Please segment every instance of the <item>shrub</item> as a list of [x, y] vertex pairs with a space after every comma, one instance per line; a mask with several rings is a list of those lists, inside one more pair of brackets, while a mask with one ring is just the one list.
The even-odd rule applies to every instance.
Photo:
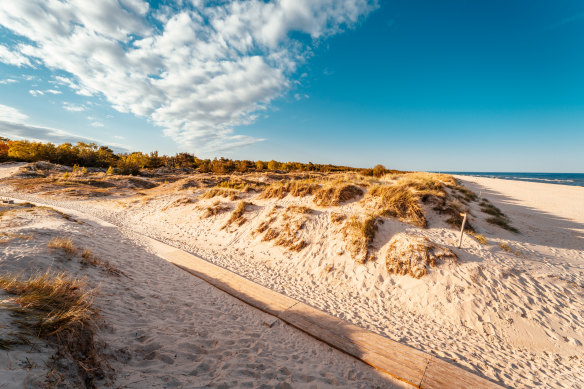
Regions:
[[376, 177], [380, 177], [386, 174], [387, 170], [384, 165], [378, 164], [372, 170], [372, 175]]

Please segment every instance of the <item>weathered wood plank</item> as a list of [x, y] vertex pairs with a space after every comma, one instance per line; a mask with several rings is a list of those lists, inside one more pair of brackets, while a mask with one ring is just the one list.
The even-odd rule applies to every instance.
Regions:
[[455, 389], [479, 388], [490, 389], [502, 389], [499, 385], [465, 370], [432, 356], [420, 387], [422, 389], [448, 388]]
[[169, 252], [167, 260], [194, 275], [208, 282], [219, 289], [263, 311], [276, 316], [298, 302], [291, 298], [271, 290], [235, 274], [226, 269], [210, 263], [196, 256], [177, 249], [175, 252]]
[[191, 254], [152, 239], [154, 248], [161, 257], [214, 286], [258, 309], [273, 315], [319, 340], [399, 379], [420, 388], [501, 388], [498, 385], [423, 352], [366, 330], [291, 298], [278, 293]]
[[425, 370], [430, 359], [429, 355], [368, 331], [325, 313], [304, 303], [298, 303], [278, 316], [282, 320], [326, 343], [351, 355], [401, 380], [418, 387], [422, 380]]

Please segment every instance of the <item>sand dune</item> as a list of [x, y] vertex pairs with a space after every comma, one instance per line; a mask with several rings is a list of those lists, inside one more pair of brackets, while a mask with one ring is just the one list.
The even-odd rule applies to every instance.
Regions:
[[[429, 228], [423, 230], [387, 217], [380, 226], [372, 246], [377, 258], [362, 265], [353, 260], [347, 250], [344, 235], [330, 220], [333, 212], [348, 214], [364, 212], [358, 200], [334, 207], [318, 207], [307, 198], [262, 199], [253, 193], [241, 195], [253, 203], [242, 226], [224, 228], [238, 202], [224, 199], [220, 202], [228, 211], [204, 218], [205, 208], [213, 206], [216, 199], [203, 199], [200, 189], [187, 189], [192, 201], [184, 201], [185, 192], [176, 190], [118, 200], [79, 200], [18, 193], [7, 187], [1, 187], [5, 194], [25, 199], [37, 200], [94, 215], [121, 227], [125, 231], [135, 231], [189, 251], [272, 289], [288, 295], [353, 323], [437, 356], [509, 387], [576, 387], [583, 384], [584, 368], [584, 248], [582, 244], [582, 196], [584, 189], [557, 185], [459, 177], [473, 190], [508, 214], [512, 223], [521, 233], [516, 234], [486, 222], [477, 203], [470, 204], [472, 224], [488, 241], [484, 246], [468, 235], [464, 238], [462, 248], [457, 248], [458, 232], [446, 225], [440, 216], [428, 213]], [[399, 233], [422, 237], [450, 249], [459, 257], [457, 263], [444, 263], [419, 279], [388, 274], [384, 262], [391, 238]], [[304, 227], [297, 232], [309, 245], [298, 252], [278, 246], [254, 233], [260, 224], [270, 218], [274, 203], [285, 209], [289, 206], [309, 207], [313, 210], [303, 221]], [[285, 228], [285, 222], [277, 219], [273, 228]], [[542, 184], [542, 194], [533, 195]]]
[[[112, 368], [108, 376], [96, 386], [133, 388], [156, 387], [258, 387], [267, 385], [271, 387], [361, 387], [365, 388], [406, 387], [406, 385], [280, 322], [268, 327], [270, 316], [250, 307], [153, 255], [130, 233], [121, 231], [113, 225], [80, 217], [81, 224], [64, 218], [58, 214], [42, 211], [32, 212], [27, 208], [21, 212], [12, 212], [1, 220], [2, 233], [31, 235], [32, 239], [24, 241], [16, 239], [0, 246], [0, 272], [29, 274], [49, 270], [56, 272], [65, 271], [78, 277], [86, 277], [90, 286], [98, 291], [94, 302], [100, 311], [99, 341], [105, 344], [103, 352]], [[28, 346], [1, 352], [0, 387], [5, 388], [42, 385], [47, 371], [45, 364], [55, 350], [45, 343], [32, 353]], [[96, 268], [81, 265], [77, 257], [70, 259], [47, 248], [50, 238], [62, 236], [70, 237], [78, 248], [89, 249], [101, 258], [107, 258], [113, 266], [124, 273], [117, 278]], [[78, 387], [83, 384], [73, 375], [63, 377], [65, 386]], [[3, 330], [9, 330], [5, 321]]]

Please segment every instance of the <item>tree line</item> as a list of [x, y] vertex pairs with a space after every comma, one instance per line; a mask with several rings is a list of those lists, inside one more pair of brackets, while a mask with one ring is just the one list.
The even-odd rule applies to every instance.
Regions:
[[52, 163], [70, 166], [79, 166], [112, 169], [118, 174], [128, 174], [135, 175], [139, 173], [141, 169], [174, 168], [186, 168], [195, 169], [201, 172], [210, 172], [218, 174], [228, 174], [234, 172], [273, 171], [305, 171], [334, 172], [353, 171], [372, 176], [381, 176], [389, 171], [382, 165], [378, 165], [371, 169], [366, 169], [326, 164], [320, 164], [293, 162], [234, 160], [224, 158], [206, 159], [200, 159], [190, 153], [178, 153], [173, 156], [161, 155], [156, 151], [147, 154], [142, 152], [122, 153], [115, 153], [111, 148], [93, 143], [78, 142], [77, 144], [65, 143], [57, 145], [51, 143], [35, 142], [24, 140], [11, 140], [0, 137], [0, 162], [30, 162], [47, 161]]

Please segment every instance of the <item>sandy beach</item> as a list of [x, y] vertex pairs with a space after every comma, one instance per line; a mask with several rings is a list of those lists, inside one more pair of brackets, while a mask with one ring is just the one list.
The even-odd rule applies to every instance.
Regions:
[[[159, 315], [160, 319], [145, 322], [137, 319], [143, 312], [137, 307], [133, 318], [146, 327], [135, 338], [147, 337], [148, 355], [160, 355], [160, 376], [176, 378], [180, 363], [170, 363], [166, 350], [180, 349], [174, 330], [184, 334], [199, 325], [205, 328], [199, 339], [202, 343], [213, 336], [214, 314], [224, 318], [225, 331], [242, 331], [229, 339], [251, 338], [247, 331], [265, 337], [260, 315], [234, 302], [229, 310], [221, 302], [225, 297], [205, 285], [186, 286], [193, 278], [148, 255], [138, 245], [129, 250], [111, 242], [126, 241], [135, 233], [151, 237], [195, 254], [269, 288], [290, 296], [352, 323], [436, 356], [507, 387], [522, 388], [537, 386], [567, 388], [581, 386], [584, 373], [583, 333], [584, 291], [583, 199], [584, 188], [460, 176], [464, 185], [505, 212], [520, 233], [514, 233], [485, 222], [475, 204], [470, 204], [471, 222], [487, 240], [485, 245], [466, 235], [461, 248], [457, 248], [458, 232], [430, 213], [428, 228], [422, 229], [388, 218], [380, 225], [373, 244], [378, 260], [357, 264], [345, 250], [343, 236], [330, 224], [331, 212], [360, 212], [360, 202], [352, 202], [331, 208], [315, 207], [308, 199], [288, 196], [278, 200], [278, 206], [310, 206], [314, 210], [301, 233], [309, 245], [299, 253], [287, 250], [263, 240], [252, 233], [270, 214], [274, 201], [247, 194], [255, 206], [247, 215], [248, 221], [237, 228], [222, 228], [230, 217], [229, 213], [203, 219], [200, 212], [215, 201], [199, 195], [200, 191], [189, 189], [196, 201], [172, 205], [185, 196], [185, 191], [153, 189], [145, 195], [120, 199], [75, 199], [17, 192], [6, 184], [1, 186], [2, 195], [34, 201], [77, 211], [111, 223], [107, 235], [93, 237], [91, 242], [106, 241], [113, 246], [101, 255], [116, 258], [116, 264], [135, 279], [140, 278], [148, 287], [138, 286], [123, 297], [144, 299], [149, 315]], [[401, 233], [426, 238], [452, 250], [458, 257], [457, 264], [444, 264], [421, 278], [388, 274], [384, 261], [391, 238]], [[290, 347], [301, 343], [316, 353], [315, 362], [325, 352], [352, 369], [330, 369], [317, 362], [312, 373], [298, 373], [294, 382], [311, 382], [315, 376], [322, 380], [319, 385], [343, 386], [352, 377], [375, 377], [356, 380], [367, 387], [386, 386], [376, 372], [348, 360], [315, 341], [298, 334]], [[287, 360], [303, 361], [307, 351], [299, 351], [294, 359], [285, 348], [275, 349], [282, 341], [271, 337], [260, 348], [275, 353], [270, 365], [281, 366]], [[204, 288], [204, 298], [222, 312], [195, 316], [206, 324], [171, 324], [175, 318], [193, 317], [192, 310], [208, 312], [197, 295], [196, 289]], [[142, 374], [140, 369], [152, 362], [143, 362], [134, 367], [120, 367], [121, 382], [130, 383]], [[216, 373], [221, 364], [210, 365], [204, 358], [206, 382], [219, 382]], [[218, 339], [216, 354], [239, 355]], [[294, 340], [288, 328], [277, 328], [281, 337]], [[231, 369], [241, 369], [241, 381], [246, 374], [239, 363], [230, 362]], [[253, 323], [243, 325], [238, 315], [245, 313]], [[134, 339], [126, 346], [135, 352], [138, 340]], [[277, 367], [272, 382], [281, 382]], [[161, 299], [176, 305], [172, 308], [159, 303]], [[133, 251], [137, 254], [118, 256], [114, 253]], [[153, 336], [162, 330], [169, 339]], [[332, 370], [340, 373], [323, 379]], [[247, 356], [257, 362], [258, 355]]]

